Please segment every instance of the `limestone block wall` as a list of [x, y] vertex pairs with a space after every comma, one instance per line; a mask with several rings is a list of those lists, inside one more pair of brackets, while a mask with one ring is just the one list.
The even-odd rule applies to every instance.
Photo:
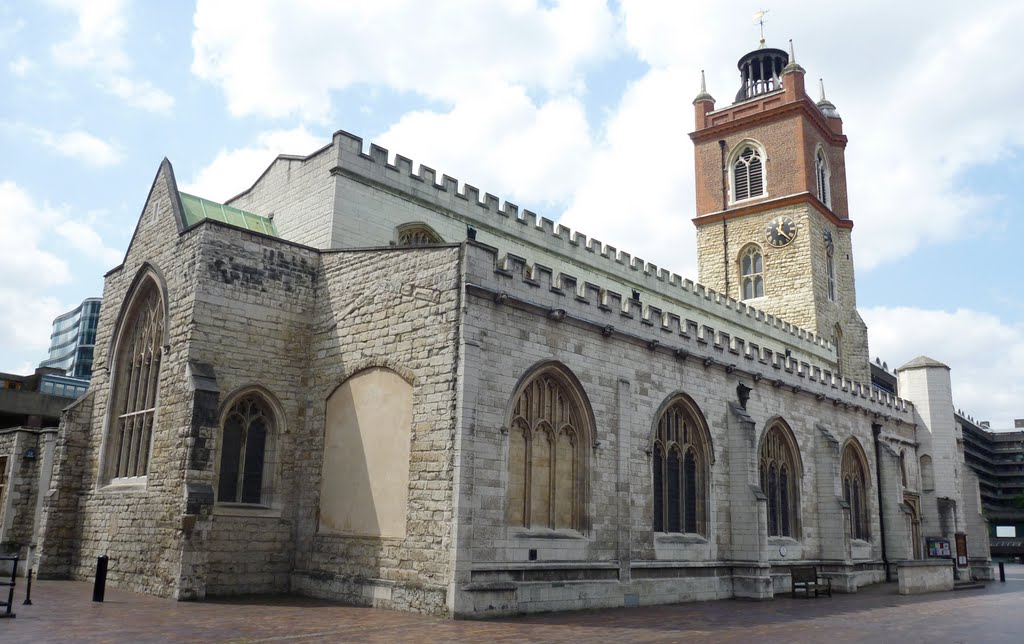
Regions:
[[[188, 453], [186, 440], [192, 420], [191, 397], [185, 374], [196, 278], [196, 246], [200, 237], [195, 228], [180, 235], [176, 187], [170, 165], [165, 160], [157, 174], [123, 264], [106, 275], [103, 292], [105, 304], [100, 313], [90, 391], [92, 396], [91, 410], [81, 409], [62, 430], [64, 452], [54, 471], [55, 484], [44, 507], [43, 563], [76, 579], [88, 579], [94, 574], [96, 557], [106, 553], [110, 558], [108, 581], [115, 586], [163, 596], [189, 596], [189, 591], [180, 587], [183, 534], [181, 520], [186, 506], [182, 488]], [[167, 343], [163, 351], [148, 475], [144, 484], [122, 489], [107, 486], [100, 470], [100, 449], [109, 421], [108, 406], [111, 383], [111, 351], [116, 322], [133, 281], [145, 267], [151, 267], [159, 276], [167, 302]], [[67, 539], [69, 526], [74, 532], [74, 541], [51, 550], [45, 541], [52, 535], [59, 541]], [[48, 520], [47, 513], [66, 513]]]
[[330, 170], [336, 163], [336, 154], [330, 144], [307, 157], [287, 156], [283, 155], [277, 158], [257, 180], [251, 188], [228, 201], [232, 206], [266, 217], [273, 217], [274, 224], [283, 239], [321, 249], [335, 246], [331, 236], [333, 225], [335, 205], [335, 184], [330, 175]]
[[[315, 250], [208, 221], [202, 228], [197, 260], [198, 272], [188, 358], [196, 373], [205, 368], [205, 384], [197, 390], [195, 376], [189, 379], [192, 410], [186, 483], [189, 494], [205, 490], [204, 502], [192, 502], [186, 512], [197, 522], [186, 534], [186, 550], [192, 554], [183, 575], [199, 596], [262, 592], [287, 592], [293, 555], [295, 511], [308, 466], [303, 443], [310, 401], [308, 372], [311, 317], [319, 271], [319, 255]], [[265, 458], [269, 465], [261, 504], [228, 504], [216, 498], [222, 419], [240, 393], [253, 390], [268, 400], [274, 415]]]
[[[454, 583], [456, 613], [479, 610], [478, 594], [500, 602], [501, 583], [520, 589], [518, 599], [503, 598], [519, 610], [540, 609], [523, 595], [524, 582], [566, 583], [565, 591], [549, 585], [546, 599], [567, 602], [588, 601], [592, 605], [622, 605], [627, 596], [641, 591], [664, 601], [675, 592], [695, 597], [729, 596], [733, 592], [729, 572], [717, 572], [728, 562], [758, 562], [765, 569], [798, 561], [821, 561], [825, 552], [819, 507], [819, 476], [834, 476], [834, 462], [816, 457], [821, 425], [841, 441], [857, 439], [868, 456], [874, 559], [879, 553], [871, 426], [874, 408], [894, 424], [910, 420], [904, 401], [882, 400], [867, 389], [849, 390], [773, 355], [771, 360], [746, 348], [742, 340], [708, 329], [685, 328], [686, 310], [652, 313], [652, 307], [630, 300], [602, 302], [595, 292], [553, 278], [537, 280], [523, 274], [521, 267], [495, 268], [496, 251], [472, 244], [467, 246], [467, 295], [462, 376], [465, 386], [461, 423], [473, 432], [461, 434], [458, 550], [469, 555], [458, 559]], [[563, 363], [579, 380], [594, 412], [597, 443], [591, 448], [586, 530], [563, 535], [507, 527], [506, 515], [508, 407], [518, 380], [534, 366], [549, 359]], [[710, 427], [715, 459], [711, 471], [709, 533], [706, 539], [653, 534], [650, 449], [658, 408], [677, 391], [689, 395], [703, 412]], [[763, 432], [775, 417], [790, 422], [801, 453], [800, 538], [746, 538], [752, 523], [734, 521], [733, 504], [755, 506], [751, 483], [759, 480], [752, 468]], [[742, 443], [730, 442], [730, 409], [739, 379], [754, 387], [746, 411], [752, 421], [747, 458], [736, 459], [728, 449], [741, 449]], [[627, 506], [618, 502], [623, 496], [632, 500]]]
[[[19, 554], [24, 559], [28, 554], [27, 547], [36, 545], [35, 536], [37, 509], [41, 496], [49, 488], [48, 469], [49, 460], [44, 458], [57, 433], [56, 429], [11, 428], [0, 430], [0, 457], [7, 456], [6, 472], [0, 472], [0, 476], [7, 476], [4, 493], [0, 500], [0, 552], [7, 554]], [[32, 449], [36, 456], [31, 459], [24, 458], [26, 451]]]
[[[458, 357], [460, 259], [458, 246], [324, 252], [312, 322], [308, 391], [308, 429], [304, 432], [299, 457], [306, 462], [304, 483], [299, 491], [295, 564], [291, 587], [300, 593], [344, 599], [357, 603], [443, 614], [447, 612], [446, 597], [450, 566], [453, 448], [456, 433], [454, 412], [456, 401], [455, 367]], [[412, 384], [412, 428], [409, 447], [408, 506], [404, 538], [318, 531], [322, 476], [321, 468], [328, 397], [349, 377], [371, 367], [390, 369]]]
[[[759, 246], [764, 258], [765, 296], [745, 301], [750, 305], [831, 340], [838, 322], [842, 331], [842, 343], [838, 356], [840, 369], [844, 376], [862, 382], [869, 381], [867, 332], [866, 327], [856, 310], [855, 282], [851, 243], [851, 231], [835, 226], [809, 205], [799, 204], [728, 220], [725, 228], [727, 244], [723, 242], [722, 223], [705, 224], [697, 229], [699, 282], [734, 298], [742, 297], [740, 255], [751, 242]], [[797, 225], [797, 238], [783, 248], [774, 248], [765, 242], [765, 225], [775, 216], [790, 216]], [[827, 256], [824, 235], [828, 230], [834, 242], [835, 301], [829, 300], [826, 266]]]

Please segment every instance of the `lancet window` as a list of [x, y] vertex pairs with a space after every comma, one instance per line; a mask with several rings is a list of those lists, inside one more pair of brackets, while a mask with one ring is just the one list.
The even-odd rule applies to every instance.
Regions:
[[817, 193], [820, 201], [831, 209], [831, 197], [829, 181], [830, 181], [830, 174], [827, 160], [822, 149], [820, 148], [816, 151], [815, 165], [815, 169]]
[[653, 528], [654, 532], [707, 534], [708, 486], [711, 450], [704, 420], [699, 410], [688, 399], [680, 398], [668, 407], [659, 418], [653, 449]]
[[152, 279], [146, 278], [138, 290], [122, 328], [116, 350], [115, 374], [112, 400], [116, 415], [110, 431], [110, 445], [108, 453], [109, 479], [127, 479], [144, 476], [148, 473], [148, 467], [158, 392], [164, 333], [164, 308], [162, 294]]
[[537, 529], [570, 529], [582, 531], [584, 527], [587, 449], [592, 440], [587, 400], [566, 369], [556, 364], [539, 370], [518, 391], [513, 401], [509, 434], [510, 438], [508, 484], [508, 522], [510, 526]]
[[220, 446], [220, 462], [217, 501], [223, 503], [237, 503], [258, 504], [264, 501], [264, 474], [267, 458], [268, 439], [274, 430], [273, 415], [265, 399], [256, 392], [245, 395], [234, 403], [224, 418]]
[[760, 478], [762, 490], [768, 496], [768, 535], [798, 538], [798, 520], [800, 473], [797, 446], [791, 433], [785, 425], [778, 423], [768, 429], [762, 441], [760, 452]]
[[750, 244], [741, 252], [740, 263], [742, 298], [744, 300], [760, 297], [764, 296], [764, 275], [763, 256], [760, 248], [754, 244]]
[[849, 506], [851, 519], [850, 526], [851, 537], [856, 539], [869, 540], [867, 481], [867, 466], [863, 453], [858, 444], [851, 440], [844, 448], [841, 459], [841, 470], [843, 497]]

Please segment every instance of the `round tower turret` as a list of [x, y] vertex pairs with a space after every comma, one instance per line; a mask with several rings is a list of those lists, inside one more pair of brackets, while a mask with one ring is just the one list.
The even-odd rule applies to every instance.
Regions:
[[781, 76], [789, 61], [789, 55], [783, 50], [763, 46], [745, 55], [736, 63], [741, 74], [741, 86], [736, 95], [736, 102], [742, 101], [767, 93], [782, 89]]

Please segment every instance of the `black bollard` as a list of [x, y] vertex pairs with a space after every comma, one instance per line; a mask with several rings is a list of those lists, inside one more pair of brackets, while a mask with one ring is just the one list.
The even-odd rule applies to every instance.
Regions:
[[32, 605], [31, 596], [31, 587], [33, 571], [30, 567], [27, 574], [26, 595], [22, 605]]
[[1006, 581], [1005, 577], [1005, 573], [1004, 562], [999, 562], [998, 566], [999, 568], [999, 578], [1000, 582], [1004, 582]]
[[108, 565], [108, 557], [105, 555], [97, 557], [97, 567], [92, 601], [97, 602], [104, 602], [105, 587]]

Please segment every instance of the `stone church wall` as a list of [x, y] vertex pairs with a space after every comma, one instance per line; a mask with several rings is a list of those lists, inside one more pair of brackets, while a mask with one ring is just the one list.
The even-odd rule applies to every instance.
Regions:
[[[182, 541], [180, 518], [184, 513], [182, 489], [187, 448], [180, 438], [188, 432], [192, 416], [185, 373], [200, 237], [196, 228], [179, 235], [172, 195], [176, 190], [168, 162], [158, 172], [123, 264], [107, 274], [103, 291], [104, 301], [111, 304], [102, 308], [97, 331], [93, 376], [90, 384], [91, 408], [91, 415], [74, 414], [61, 430], [58, 463], [54, 470], [53, 485], [44, 506], [45, 540], [39, 555], [47, 570], [64, 571], [74, 579], [92, 579], [99, 554], [110, 556], [108, 579], [115, 586], [157, 595], [179, 597]], [[121, 306], [137, 275], [148, 265], [159, 274], [168, 304], [167, 339], [157, 397], [159, 410], [155, 422], [146, 486], [120, 490], [104, 487], [100, 469], [100, 450], [108, 419], [108, 400], [111, 383], [111, 353], [114, 333]], [[50, 552], [49, 534], [59, 535]], [[67, 542], [72, 525], [73, 543]]]
[[[459, 247], [419, 248], [324, 252], [317, 292], [317, 307], [310, 321], [313, 329], [309, 378], [309, 426], [301, 452], [308, 461], [297, 507], [298, 531], [293, 589], [303, 594], [344, 599], [354, 603], [446, 614], [446, 595], [450, 564], [453, 458], [456, 395], [455, 366], [457, 360], [460, 289]], [[412, 429], [408, 468], [408, 507], [404, 537], [335, 534], [318, 531], [322, 474], [320, 468], [328, 397], [351, 376], [371, 367], [390, 369], [412, 384]]]
[[[534, 280], [522, 264], [496, 270], [496, 250], [473, 244], [467, 246], [467, 295], [465, 333], [463, 426], [474, 430], [462, 436], [458, 547], [466, 556], [457, 563], [455, 578], [455, 613], [528, 611], [704, 599], [734, 595], [734, 561], [754, 562], [764, 579], [796, 562], [836, 561], [835, 548], [845, 555], [838, 558], [876, 570], [880, 551], [873, 477], [869, 481], [872, 544], [866, 552], [852, 553], [842, 534], [822, 533], [841, 514], [837, 473], [840, 446], [853, 437], [861, 444], [873, 473], [872, 425], [875, 410], [892, 421], [910, 422], [910, 409], [903, 401], [824, 377], [806, 364], [771, 355], [717, 330], [686, 327], [686, 310], [658, 311], [642, 302], [599, 299], [597, 290], [547, 275]], [[582, 534], [557, 534], [506, 527], [508, 408], [518, 380], [534, 366], [548, 360], [560, 361], [578, 378], [593, 409], [596, 426], [595, 445], [590, 453], [589, 528]], [[709, 538], [653, 534], [650, 449], [658, 408], [677, 391], [689, 395], [703, 412], [710, 428], [715, 458], [711, 470]], [[801, 539], [765, 538], [757, 508], [764, 506], [750, 488], [758, 485], [756, 452], [765, 426], [777, 416], [787, 420], [796, 435], [801, 461], [800, 511]], [[744, 429], [732, 419], [739, 379], [754, 387], [747, 408], [754, 432], [738, 442], [733, 438]], [[835, 439], [828, 443], [820, 427]]]

